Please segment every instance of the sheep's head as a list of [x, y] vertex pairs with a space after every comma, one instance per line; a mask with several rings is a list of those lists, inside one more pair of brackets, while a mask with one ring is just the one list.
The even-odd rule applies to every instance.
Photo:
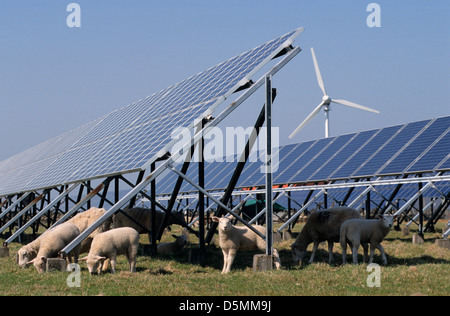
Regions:
[[39, 272], [37, 273], [42, 273], [46, 271], [46, 266], [47, 258], [43, 256], [39, 257], [38, 257], [32, 260], [27, 263], [29, 265], [33, 264], [37, 270]]
[[390, 229], [393, 227], [394, 222], [398, 217], [398, 215], [378, 215], [378, 217], [382, 223], [383, 226]]
[[178, 248], [182, 249], [186, 244], [187, 242], [186, 236], [182, 235], [178, 236], [174, 235], [172, 235], [176, 240], [175, 242], [178, 247]]
[[220, 218], [216, 217], [214, 217], [212, 218], [214, 222], [218, 222], [219, 223], [218, 227], [220, 232], [221, 231], [226, 232], [230, 230], [232, 226], [233, 226], [231, 222], [231, 218], [224, 217]]
[[305, 247], [301, 247], [298, 243], [294, 242], [291, 246], [291, 247], [293, 258], [294, 263], [298, 264], [301, 263], [307, 252]]
[[35, 250], [32, 248], [25, 246], [26, 247], [22, 247], [18, 252], [18, 263], [19, 267], [24, 268], [26, 268], [29, 261], [35, 258], [37, 254]]
[[101, 271], [104, 261], [108, 258], [100, 256], [96, 255], [98, 256], [89, 256], [79, 259], [79, 261], [85, 261], [87, 265], [89, 271], [91, 275], [94, 275], [96, 271], [100, 276], [101, 272]]

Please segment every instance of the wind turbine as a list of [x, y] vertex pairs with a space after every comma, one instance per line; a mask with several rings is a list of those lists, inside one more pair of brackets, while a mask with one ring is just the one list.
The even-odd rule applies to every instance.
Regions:
[[371, 112], [378, 114], [380, 113], [379, 111], [345, 100], [332, 99], [327, 93], [325, 87], [313, 48], [311, 48], [312, 55], [319, 87], [322, 89], [323, 95], [322, 102], [314, 110], [297, 128], [290, 136], [291, 140], [314, 116], [315, 116], [323, 109], [325, 113], [326, 118], [325, 123], [325, 136], [326, 138], [330, 137], [329, 122], [329, 115], [330, 107], [331, 103], [335, 103], [354, 108]]

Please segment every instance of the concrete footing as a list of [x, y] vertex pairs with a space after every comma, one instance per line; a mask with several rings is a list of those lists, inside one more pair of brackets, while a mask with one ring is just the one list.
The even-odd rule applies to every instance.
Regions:
[[253, 270], [254, 272], [258, 272], [271, 271], [273, 268], [273, 263], [272, 256], [269, 256], [265, 254], [258, 254], [253, 256]]
[[450, 251], [450, 239], [437, 239], [436, 241], [435, 239], [435, 244], [439, 247], [449, 249]]
[[418, 244], [420, 245], [424, 244], [424, 240], [420, 235], [416, 233], [417, 234], [413, 234], [412, 243], [414, 244]]

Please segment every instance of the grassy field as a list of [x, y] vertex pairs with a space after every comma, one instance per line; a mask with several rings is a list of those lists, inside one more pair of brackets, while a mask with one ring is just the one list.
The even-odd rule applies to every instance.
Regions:
[[[411, 236], [406, 237], [400, 232], [392, 231], [383, 243], [388, 257], [389, 265], [380, 269], [380, 287], [369, 287], [366, 282], [371, 273], [367, 271], [367, 264], [340, 266], [340, 246], [335, 246], [335, 259], [338, 264], [331, 266], [327, 264], [328, 256], [325, 245], [321, 245], [315, 264], [300, 266], [293, 265], [290, 249], [293, 240], [284, 241], [275, 245], [280, 253], [283, 266], [282, 270], [254, 274], [251, 267], [253, 253], [238, 253], [231, 274], [221, 275], [223, 259], [220, 248], [213, 246], [208, 246], [205, 266], [193, 265], [188, 262], [189, 248], [175, 256], [159, 256], [155, 258], [140, 256], [137, 263], [137, 273], [133, 274], [127, 271], [128, 264], [124, 256], [119, 257], [115, 275], [105, 274], [98, 276], [90, 276], [84, 263], [81, 264], [81, 287], [70, 287], [66, 284], [69, 273], [54, 272], [38, 274], [34, 268], [20, 269], [15, 262], [15, 255], [21, 244], [13, 243], [9, 246], [11, 254], [10, 258], [0, 258], [0, 295], [146, 295], [157, 296], [161, 295], [196, 296], [268, 296], [333, 295], [446, 295], [450, 295], [450, 251], [436, 246], [433, 239], [440, 238], [440, 233], [426, 233], [426, 242], [422, 245], [412, 245]], [[190, 248], [197, 247], [195, 238], [192, 234]], [[147, 236], [141, 235], [141, 243], [148, 243]], [[375, 252], [375, 263], [380, 263], [379, 253]], [[440, 231], [443, 221], [436, 230]], [[169, 234], [163, 238], [171, 239]], [[296, 233], [301, 226], [295, 228]], [[177, 233], [176, 229], [171, 233]]]

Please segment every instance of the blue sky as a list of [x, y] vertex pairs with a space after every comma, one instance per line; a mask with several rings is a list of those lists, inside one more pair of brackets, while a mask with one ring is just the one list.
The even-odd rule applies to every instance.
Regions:
[[[318, 116], [292, 141], [287, 137], [307, 115], [320, 103], [322, 94], [317, 84], [309, 47], [314, 47], [327, 89], [331, 97], [353, 101], [380, 110], [380, 115], [334, 106], [331, 112], [331, 134], [338, 135], [436, 117], [450, 115], [447, 95], [450, 90], [450, 18], [450, 4], [448, 0], [376, 1], [381, 7], [381, 28], [369, 28], [366, 23], [368, 4], [375, 1], [351, 0], [342, 1], [324, 0], [235, 1], [177, 0], [152, 1], [122, 0], [75, 0], [81, 7], [81, 28], [69, 28], [66, 24], [68, 0], [1, 0], [0, 5], [0, 146], [0, 161], [30, 147], [156, 92], [229, 58], [302, 26], [306, 29], [295, 43], [304, 50], [274, 78], [274, 86], [280, 91], [275, 106], [274, 125], [280, 127], [281, 145], [324, 137], [324, 116]], [[245, 110], [231, 118], [235, 124], [245, 126], [252, 125], [265, 99], [255, 96]]]

